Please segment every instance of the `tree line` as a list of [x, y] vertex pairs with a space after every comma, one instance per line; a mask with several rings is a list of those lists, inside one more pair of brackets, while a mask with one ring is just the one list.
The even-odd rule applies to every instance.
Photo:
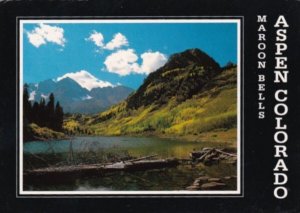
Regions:
[[29, 85], [24, 84], [23, 101], [23, 118], [24, 126], [26, 126], [31, 123], [34, 123], [41, 127], [47, 127], [53, 130], [58, 131], [62, 131], [63, 129], [63, 118], [64, 114], [63, 109], [60, 105], [59, 101], [55, 102], [55, 98], [52, 92], [51, 95], [50, 93], [48, 102], [43, 98], [41, 98], [39, 103], [35, 101], [33, 105], [29, 99], [28, 86]]

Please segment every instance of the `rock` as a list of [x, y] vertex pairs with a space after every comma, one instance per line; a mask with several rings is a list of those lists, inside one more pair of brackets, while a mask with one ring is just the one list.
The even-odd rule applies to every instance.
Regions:
[[230, 176], [226, 176], [222, 179], [226, 180], [230, 180], [232, 178]]
[[217, 182], [211, 182], [203, 184], [202, 184], [200, 188], [203, 190], [215, 190], [223, 188], [225, 185], [226, 187], [226, 184]]
[[198, 180], [196, 181], [203, 182], [207, 182], [209, 178], [208, 176], [203, 176], [198, 178], [194, 181]]
[[200, 185], [201, 181], [202, 180], [198, 180], [196, 179], [193, 183], [193, 185], [198, 186]]
[[208, 182], [218, 182], [222, 180], [219, 178], [210, 178], [209, 177]]
[[199, 186], [192, 185], [187, 187], [186, 186], [186, 190], [192, 190], [190, 191], [197, 190], [199, 189]]

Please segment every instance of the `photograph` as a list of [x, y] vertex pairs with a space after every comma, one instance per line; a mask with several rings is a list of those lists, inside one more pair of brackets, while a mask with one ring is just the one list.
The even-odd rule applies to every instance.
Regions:
[[241, 164], [242, 160], [242, 142], [241, 131], [242, 103], [241, 18], [198, 18], [196, 19], [19, 19], [19, 120], [19, 195], [192, 195], [240, 195], [242, 186]]
[[111, 213], [139, 212], [148, 213], [295, 213], [300, 212], [300, 142], [300, 101], [299, 69], [300, 65], [300, 0], [250, 1], [207, 0], [163, 1], [78, 0], [66, 1], [41, 0], [24, 1], [0, 0], [0, 63], [2, 92], [0, 106], [0, 213], [51, 213], [55, 212], [74, 213], [96, 212]]

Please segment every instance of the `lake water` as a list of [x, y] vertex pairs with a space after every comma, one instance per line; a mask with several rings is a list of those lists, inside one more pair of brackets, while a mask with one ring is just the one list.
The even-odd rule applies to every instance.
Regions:
[[[176, 158], [185, 159], [189, 158], [189, 153], [194, 150], [199, 150], [205, 147], [211, 147], [222, 148], [224, 144], [200, 142], [191, 142], [150, 137], [76, 137], [71, 140], [49, 141], [50, 142], [38, 141], [28, 142], [24, 144], [24, 168], [31, 168], [44, 167], [48, 165], [56, 165], [72, 163], [93, 163], [110, 161], [116, 156], [125, 158], [129, 156], [134, 157], [139, 157], [153, 155], [157, 155], [157, 158]], [[24, 180], [24, 190], [53, 190], [57, 191], [72, 190], [86, 191], [103, 190], [184, 190], [187, 186], [191, 185], [196, 178], [204, 174], [213, 177], [236, 176], [236, 166], [229, 164], [220, 163], [212, 166], [204, 166], [203, 164], [191, 165], [184, 164], [173, 168], [154, 169], [146, 171], [126, 172], [116, 172], [100, 175], [96, 177], [78, 177], [70, 178], [58, 181], [28, 180]], [[236, 188], [236, 180], [229, 180], [224, 190], [232, 190]]]

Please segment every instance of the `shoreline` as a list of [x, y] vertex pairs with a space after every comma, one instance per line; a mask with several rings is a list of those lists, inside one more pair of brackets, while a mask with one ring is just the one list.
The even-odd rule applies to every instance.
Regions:
[[62, 138], [36, 138], [35, 140], [29, 141], [24, 141], [25, 143], [29, 142], [38, 141], [50, 142], [56, 140], [68, 140], [74, 137], [95, 137], [99, 136], [112, 137], [155, 137], [167, 139], [174, 140], [182, 141], [183, 140], [187, 142], [197, 142], [195, 143], [208, 142], [213, 144], [216, 143], [222, 143], [228, 147], [229, 148], [236, 148], [237, 143], [236, 134], [235, 134], [237, 130], [236, 128], [232, 128], [232, 129], [225, 130], [221, 129], [208, 132], [202, 133], [195, 135], [179, 135], [161, 134], [146, 132], [148, 133], [136, 134], [114, 135], [97, 135], [99, 134], [93, 135], [83, 135], [85, 134], [78, 135], [66, 136], [66, 135]]

